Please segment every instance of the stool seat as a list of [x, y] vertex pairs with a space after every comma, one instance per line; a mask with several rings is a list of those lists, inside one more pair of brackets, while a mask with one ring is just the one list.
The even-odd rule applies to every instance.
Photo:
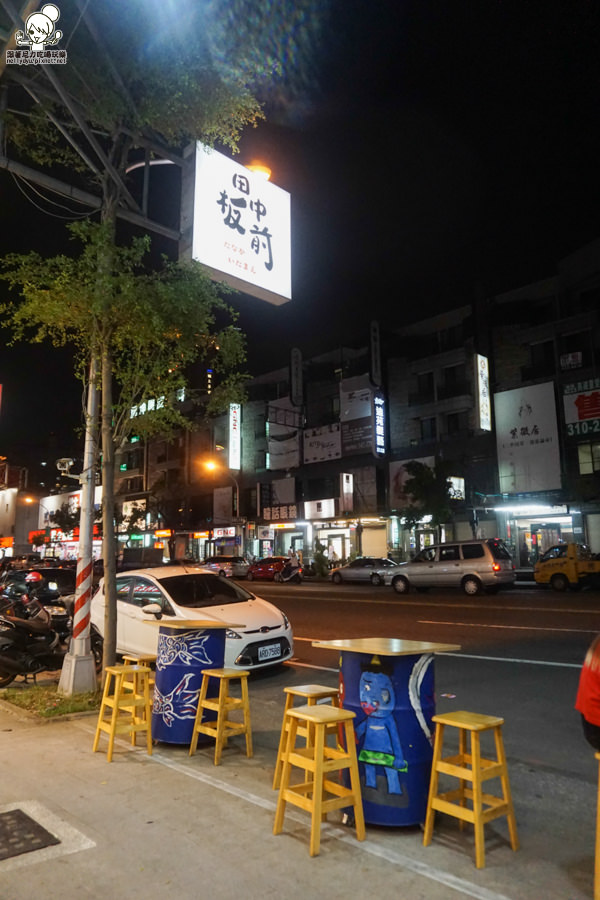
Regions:
[[[424, 846], [428, 845], [431, 841], [436, 810], [458, 818], [462, 829], [465, 821], [474, 825], [475, 833], [476, 865], [479, 869], [485, 865], [484, 824], [503, 815], [507, 817], [511, 847], [516, 851], [519, 846], [502, 734], [503, 718], [464, 711], [433, 715], [432, 720], [436, 725], [431, 777], [423, 839]], [[444, 731], [447, 726], [459, 729], [459, 753], [451, 756], [442, 757]], [[496, 760], [481, 757], [480, 735], [490, 730], [493, 734], [496, 751]], [[459, 788], [450, 791], [438, 792], [440, 774], [459, 779]], [[502, 793], [500, 797], [482, 791], [483, 782], [495, 777], [500, 778]], [[471, 753], [466, 752], [466, 734], [470, 735]], [[472, 807], [467, 807], [466, 800], [471, 801]], [[473, 787], [466, 787], [468, 781]]]
[[[322, 684], [310, 684], [284, 687], [284, 693], [286, 697], [282, 725], [272, 787], [275, 790], [279, 788], [283, 763], [283, 758], [289, 724], [286, 713], [293, 707], [294, 698], [300, 698], [307, 702], [303, 705], [312, 705], [324, 700], [330, 700], [332, 705], [339, 708], [339, 690]], [[305, 727], [299, 725], [297, 734], [305, 738], [308, 745], [311, 741], [311, 735]]]
[[[281, 833], [287, 802], [311, 813], [310, 856], [319, 854], [321, 823], [331, 811], [353, 807], [355, 820], [357, 839], [362, 841], [366, 837], [353, 723], [355, 716], [354, 712], [327, 705], [309, 704], [289, 709], [287, 713], [288, 725], [279, 792], [273, 831], [275, 835]], [[344, 731], [346, 748], [328, 746], [327, 738], [331, 732], [331, 726], [341, 726]], [[299, 748], [296, 743], [300, 723], [308, 734], [313, 729], [314, 743]], [[349, 769], [350, 788], [326, 776]], [[304, 780], [298, 784], [290, 784], [292, 766], [304, 770]]]
[[[189, 751], [190, 756], [196, 752], [199, 733], [215, 738], [215, 746], [214, 765], [220, 764], [223, 747], [226, 746], [228, 738], [234, 735], [245, 735], [247, 757], [252, 757], [253, 753], [248, 690], [248, 682], [249, 671], [230, 668], [215, 668], [202, 670], [202, 680], [197, 709]], [[218, 697], [212, 699], [207, 696], [211, 677], [219, 681]], [[241, 688], [241, 697], [234, 697], [228, 692], [231, 682], [239, 679]], [[242, 722], [230, 719], [229, 714], [236, 710], [242, 710]], [[205, 711], [216, 712], [216, 719], [203, 721]]]
[[126, 733], [131, 735], [131, 744], [135, 745], [138, 732], [146, 732], [147, 754], [152, 755], [151, 720], [151, 706], [149, 681], [150, 671], [149, 667], [137, 665], [118, 665], [105, 668], [106, 678], [93, 745], [93, 752], [97, 750], [101, 733], [106, 731], [108, 739], [107, 761], [112, 762], [115, 735]]

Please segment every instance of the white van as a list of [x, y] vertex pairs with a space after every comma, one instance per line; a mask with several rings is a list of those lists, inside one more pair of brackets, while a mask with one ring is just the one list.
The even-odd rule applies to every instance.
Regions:
[[500, 588], [513, 585], [516, 577], [515, 565], [509, 552], [502, 540], [495, 538], [491, 539], [451, 542], [430, 546], [422, 550], [410, 563], [401, 563], [398, 569], [394, 571], [389, 582], [397, 593], [406, 594], [413, 587], [418, 591], [426, 591], [432, 588], [461, 588], [466, 594], [475, 595], [483, 590], [487, 593], [496, 593]]

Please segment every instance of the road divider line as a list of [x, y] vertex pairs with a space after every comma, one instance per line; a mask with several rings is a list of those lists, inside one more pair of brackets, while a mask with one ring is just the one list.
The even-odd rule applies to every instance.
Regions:
[[568, 663], [553, 661], [534, 660], [528, 659], [504, 657], [500, 657], [481, 655], [460, 653], [444, 651], [440, 656], [449, 656], [466, 659], [525, 664], [552, 667], [559, 667], [581, 669], [581, 663]]
[[499, 624], [473, 623], [449, 621], [427, 620], [418, 620], [418, 624], [439, 625], [451, 625], [455, 627], [492, 628], [510, 630], [539, 631], [555, 632], [578, 633], [597, 634], [597, 629], [587, 629], [565, 628], [554, 627], [532, 626], [503, 625]]

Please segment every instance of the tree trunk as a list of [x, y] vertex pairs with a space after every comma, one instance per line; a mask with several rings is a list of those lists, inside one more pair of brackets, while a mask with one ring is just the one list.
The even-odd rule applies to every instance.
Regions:
[[[113, 406], [111, 333], [102, 332], [100, 324], [101, 335], [99, 350], [102, 390], [101, 417], [102, 467], [102, 507], [105, 611], [104, 632], [103, 667], [116, 664], [117, 608], [116, 585], [115, 498], [114, 494], [115, 474], [115, 445], [113, 433]], [[98, 290], [105, 293], [108, 279], [112, 271], [116, 228], [116, 212], [118, 200], [118, 190], [108, 178], [103, 185], [103, 202], [101, 222], [109, 227], [109, 235], [99, 254], [98, 265]], [[102, 303], [108, 307], [114, 299], [110, 296], [101, 296]]]
[[103, 663], [104, 667], [115, 664], [116, 658], [116, 557], [114, 481], [115, 471], [114, 445], [112, 427], [112, 357], [108, 347], [103, 347], [101, 362], [102, 392], [101, 433], [102, 438], [103, 530], [104, 583], [105, 604], [104, 643]]

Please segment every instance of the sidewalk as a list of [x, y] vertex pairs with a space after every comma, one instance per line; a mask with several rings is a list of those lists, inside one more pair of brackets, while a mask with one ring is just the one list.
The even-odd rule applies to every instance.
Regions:
[[[504, 818], [486, 826], [486, 868], [475, 869], [472, 827], [460, 832], [454, 819], [438, 815], [432, 845], [423, 849], [421, 828], [367, 827], [367, 839], [361, 844], [334, 814], [322, 829], [321, 855], [311, 860], [308, 851], [309, 821], [301, 811], [288, 807], [282, 835], [272, 836], [276, 794], [270, 789], [283, 709], [282, 687], [312, 680], [305, 670], [286, 667], [281, 672], [249, 682], [255, 756], [246, 759], [243, 739], [232, 739], [219, 767], [214, 767], [212, 746], [203, 747], [190, 759], [187, 747], [159, 744], [150, 758], [140, 746], [133, 750], [128, 741], [117, 741], [112, 764], [107, 764], [104, 737], [96, 754], [91, 751], [96, 715], [42, 723], [0, 702], [0, 742], [2, 765], [0, 813], [18, 808], [59, 838], [61, 843], [0, 861], [0, 897], [4, 900], [60, 900], [101, 896], [115, 900], [163, 900], [166, 893], [178, 900], [260, 898], [311, 900], [371, 896], [409, 900], [543, 900], [589, 900], [592, 896], [596, 788], [593, 756], [588, 779], [536, 769], [511, 758], [511, 746], [506, 745], [521, 848], [516, 854], [510, 850]], [[319, 682], [335, 684], [336, 675], [319, 671]]]

